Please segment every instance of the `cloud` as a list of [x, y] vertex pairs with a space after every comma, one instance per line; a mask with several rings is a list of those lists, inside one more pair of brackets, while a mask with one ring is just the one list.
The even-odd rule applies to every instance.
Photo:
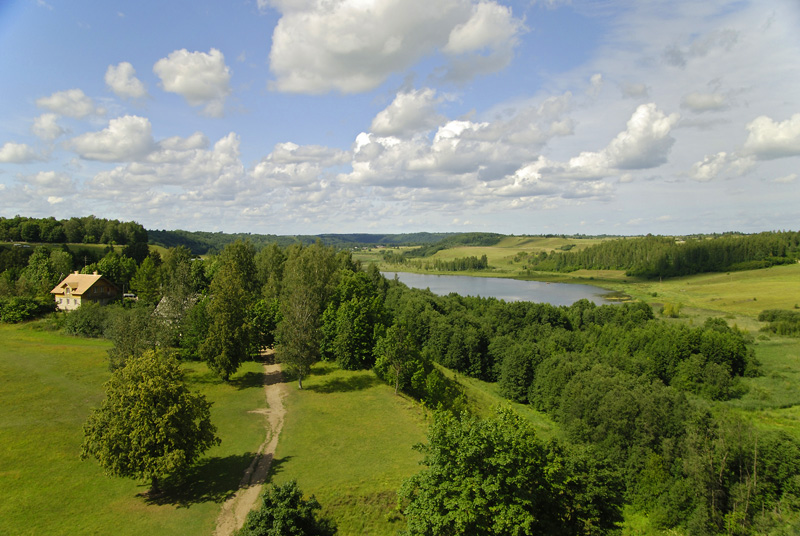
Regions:
[[777, 122], [766, 116], [759, 116], [746, 126], [749, 133], [743, 148], [744, 152], [760, 160], [769, 160], [800, 155], [800, 112], [785, 121]]
[[721, 29], [698, 36], [694, 36], [686, 46], [682, 46], [675, 44], [668, 46], [663, 52], [664, 61], [670, 65], [683, 68], [692, 60], [703, 58], [713, 53], [724, 51], [730, 51], [739, 41], [741, 36], [739, 31], [728, 29]]
[[[133, 199], [140, 199], [144, 205], [154, 207], [166, 206], [170, 203], [191, 202], [202, 206], [208, 203], [224, 204], [242, 194], [244, 190], [242, 182], [245, 176], [239, 149], [240, 141], [237, 135], [232, 132], [216, 142], [212, 148], [208, 149], [198, 147], [205, 139], [204, 135], [196, 133], [180, 143], [175, 137], [141, 161], [132, 162], [97, 174], [89, 182], [91, 195], [97, 198], [114, 199], [122, 196]], [[180, 187], [180, 193], [176, 194], [157, 191], [173, 187]]]
[[0, 149], [0, 163], [28, 163], [42, 159], [31, 147], [26, 144], [11, 142], [6, 142]]
[[[283, 13], [274, 30], [270, 55], [270, 67], [276, 78], [270, 85], [274, 89], [286, 92], [317, 94], [333, 91], [356, 93], [374, 89], [394, 73], [406, 71], [419, 60], [440, 50], [451, 56], [447, 76], [463, 77], [504, 67], [510, 60], [522, 23], [513, 18], [509, 9], [492, 2], [474, 3], [470, 0], [386, 0], [366, 3], [360, 0], [310, 0], [272, 2]], [[456, 59], [473, 58], [472, 64], [455, 65]]]
[[447, 43], [442, 51], [451, 56], [451, 65], [447, 66], [443, 78], [448, 81], [461, 83], [480, 75], [496, 72], [508, 66], [513, 58], [514, 49], [518, 43], [518, 35], [525, 29], [522, 21], [513, 17], [511, 9], [493, 2], [481, 2], [473, 6], [472, 16], [465, 23], [457, 25], [450, 33]]
[[21, 181], [33, 187], [38, 195], [43, 195], [52, 196], [73, 194], [75, 190], [73, 181], [68, 175], [52, 171], [44, 171], [31, 175], [24, 175], [19, 177]]
[[392, 103], [385, 109], [377, 114], [373, 120], [370, 128], [371, 132], [381, 136], [398, 136], [402, 137], [429, 130], [441, 123], [444, 118], [436, 110], [436, 106], [441, 100], [436, 98], [436, 90], [428, 88], [413, 91], [398, 93]]
[[710, 111], [720, 111], [728, 108], [727, 100], [725, 96], [719, 93], [705, 93], [693, 92], [684, 96], [681, 103], [681, 108], [688, 109], [692, 111], [700, 113]]
[[53, 113], [47, 113], [41, 115], [35, 119], [31, 129], [36, 136], [45, 141], [52, 141], [65, 134], [67, 131], [57, 124], [58, 115]]
[[178, 136], [167, 138], [159, 142], [159, 146], [162, 150], [171, 151], [188, 151], [194, 149], [206, 148], [209, 144], [209, 140], [203, 133], [198, 131], [187, 138], [183, 138]]
[[117, 65], [109, 65], [105, 75], [105, 83], [119, 98], [141, 99], [148, 95], [143, 83], [135, 76], [135, 71], [132, 65], [128, 62], [122, 62]]
[[36, 105], [41, 108], [45, 108], [60, 115], [80, 119], [84, 118], [90, 115], [101, 115], [105, 114], [105, 109], [96, 107], [92, 99], [85, 95], [83, 91], [79, 89], [71, 89], [65, 91], [57, 92], [48, 97], [43, 97], [36, 100]]
[[152, 128], [149, 120], [143, 117], [127, 115], [122, 117], [110, 120], [108, 127], [98, 132], [92, 132], [81, 135], [69, 141], [68, 146], [80, 155], [82, 159], [112, 162], [136, 161], [143, 158], [154, 149], [155, 145], [152, 135]]
[[692, 179], [703, 182], [711, 180], [717, 177], [731, 162], [731, 156], [724, 152], [720, 152], [716, 154], [705, 156], [703, 160], [694, 164], [688, 174]]
[[628, 121], [626, 130], [620, 133], [600, 152], [583, 152], [578, 156], [570, 159], [567, 168], [571, 174], [578, 177], [595, 178], [606, 176], [614, 169], [625, 170], [647, 169], [657, 167], [665, 163], [669, 152], [675, 141], [670, 132], [679, 119], [679, 114], [674, 113], [667, 116], [653, 103], [639, 105]]
[[229, 69], [225, 64], [224, 56], [219, 50], [212, 48], [208, 54], [201, 52], [189, 52], [185, 49], [177, 50], [156, 62], [153, 68], [154, 73], [160, 77], [162, 88], [166, 91], [178, 94], [184, 97], [191, 106], [203, 106], [203, 114], [213, 117], [219, 117], [223, 116], [225, 98], [231, 93], [230, 82], [231, 75]]
[[777, 178], [772, 181], [773, 182], [781, 184], [788, 184], [793, 182], [797, 179], [798, 175], [797, 173], [791, 173], [791, 174]]
[[647, 97], [649, 93], [648, 87], [642, 83], [623, 83], [620, 87], [622, 93], [625, 98], [634, 98]]

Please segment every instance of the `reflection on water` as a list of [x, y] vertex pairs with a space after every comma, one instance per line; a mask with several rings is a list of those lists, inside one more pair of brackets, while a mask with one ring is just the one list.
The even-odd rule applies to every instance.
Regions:
[[575, 284], [551, 283], [495, 278], [423, 274], [399, 272], [382, 272], [385, 277], [393, 279], [396, 275], [401, 282], [411, 287], [431, 290], [434, 294], [443, 295], [454, 293], [466, 296], [493, 297], [507, 301], [525, 301], [549, 303], [553, 305], [570, 305], [581, 299], [587, 299], [599, 305], [618, 302], [611, 299], [616, 295], [610, 291], [595, 286]]

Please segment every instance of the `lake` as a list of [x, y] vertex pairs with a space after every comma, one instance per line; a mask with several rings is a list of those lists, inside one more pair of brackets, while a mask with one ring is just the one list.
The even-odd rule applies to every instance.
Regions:
[[599, 305], [614, 303], [603, 296], [618, 298], [618, 294], [596, 286], [577, 284], [550, 283], [499, 278], [424, 274], [400, 272], [382, 272], [386, 278], [392, 279], [397, 275], [399, 281], [410, 287], [430, 290], [437, 295], [444, 295], [455, 293], [466, 296], [492, 297], [509, 301], [525, 301], [549, 303], [553, 305], [570, 305], [581, 299], [587, 299]]

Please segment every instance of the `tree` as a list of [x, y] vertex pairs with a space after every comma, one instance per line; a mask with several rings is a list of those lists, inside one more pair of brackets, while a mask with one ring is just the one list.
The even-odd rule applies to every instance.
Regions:
[[388, 369], [386, 376], [394, 379], [395, 389], [397, 395], [402, 380], [410, 381], [408, 373], [412, 364], [416, 364], [420, 357], [419, 348], [405, 325], [395, 323], [387, 329], [385, 336], [379, 339], [375, 348], [375, 353], [377, 357], [375, 368], [379, 370]]
[[298, 375], [299, 386], [302, 390], [302, 379], [308, 375], [311, 365], [319, 359], [321, 350], [320, 346], [321, 336], [320, 329], [322, 312], [326, 307], [336, 285], [334, 276], [337, 269], [337, 259], [333, 248], [323, 246], [319, 240], [314, 246], [291, 248], [284, 269], [281, 306], [281, 320], [277, 328], [276, 338], [277, 342], [276, 353], [278, 360]]
[[148, 304], [156, 304], [160, 296], [160, 292], [158, 278], [158, 271], [153, 258], [148, 256], [142, 261], [130, 283], [131, 290], [137, 293], [140, 300]]
[[210, 403], [201, 394], [188, 391], [179, 363], [175, 359], [161, 356], [154, 352], [147, 352], [140, 357], [129, 359], [126, 366], [115, 371], [105, 386], [106, 397], [99, 407], [94, 409], [84, 426], [84, 439], [81, 452], [81, 458], [95, 457], [108, 475], [145, 480], [150, 482], [152, 491], [158, 491], [158, 481], [168, 475], [179, 475], [210, 447], [220, 443], [210, 419]]
[[243, 527], [237, 532], [237, 536], [331, 536], [337, 533], [337, 528], [331, 521], [318, 517], [315, 511], [320, 510], [321, 506], [313, 496], [307, 501], [304, 497], [295, 480], [282, 485], [277, 485], [267, 489], [262, 495], [262, 503], [259, 508], [248, 513]]
[[[614, 529], [620, 517], [621, 493], [613, 492], [601, 472], [578, 463], [565, 463], [561, 449], [543, 445], [537, 440], [530, 424], [509, 409], [499, 410], [496, 418], [482, 420], [463, 414], [459, 417], [443, 411], [437, 412], [428, 434], [428, 444], [416, 447], [424, 454], [422, 464], [428, 467], [404, 482], [398, 494], [405, 507], [408, 536], [471, 535], [484, 534], [521, 536], [539, 534], [565, 535], [580, 534], [602, 534]], [[606, 515], [605, 519], [596, 519], [598, 509]]]
[[255, 268], [253, 261], [253, 250], [251, 245], [237, 241], [225, 249], [220, 257], [220, 267], [214, 276], [211, 286], [211, 298], [207, 308], [209, 327], [207, 337], [199, 349], [201, 358], [206, 361], [211, 369], [226, 381], [238, 368], [241, 362], [250, 355], [254, 344], [254, 338], [250, 312], [254, 296], [252, 291]]

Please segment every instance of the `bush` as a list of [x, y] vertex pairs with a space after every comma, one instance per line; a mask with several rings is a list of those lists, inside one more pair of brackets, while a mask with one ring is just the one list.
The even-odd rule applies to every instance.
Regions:
[[331, 521], [317, 516], [315, 512], [322, 508], [314, 496], [307, 500], [303, 498], [303, 494], [294, 480], [282, 485], [277, 485], [267, 489], [262, 495], [262, 504], [259, 508], [248, 513], [244, 526], [237, 532], [237, 536], [330, 536], [336, 534], [337, 528]]
[[0, 298], [0, 322], [9, 323], [16, 323], [38, 317], [54, 310], [56, 305], [48, 295], [48, 299], [17, 296], [6, 298]]
[[86, 337], [97, 338], [103, 336], [106, 326], [107, 314], [99, 304], [90, 301], [86, 301], [77, 309], [68, 313], [64, 329], [66, 333]]

